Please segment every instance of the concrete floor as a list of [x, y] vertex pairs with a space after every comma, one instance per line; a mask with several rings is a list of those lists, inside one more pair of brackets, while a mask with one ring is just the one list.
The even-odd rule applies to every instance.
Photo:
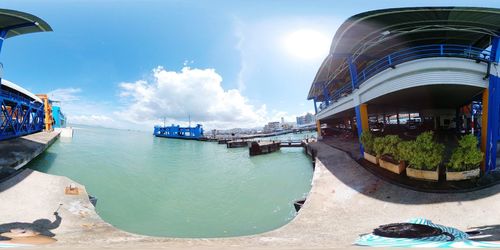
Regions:
[[36, 157], [57, 140], [60, 132], [40, 132], [8, 140], [0, 141], [0, 179], [5, 177], [22, 168], [29, 162]]
[[[500, 240], [500, 212], [495, 210], [500, 208], [500, 185], [474, 192], [455, 194], [430, 194], [405, 189], [385, 182], [377, 178], [360, 166], [345, 153], [320, 142], [311, 145], [317, 152], [316, 166], [311, 189], [307, 201], [296, 218], [286, 225], [273, 231], [251, 236], [227, 238], [193, 239], [166, 238], [135, 235], [118, 230], [100, 219], [87, 197], [84, 186], [75, 183], [81, 193], [77, 195], [65, 195], [65, 188], [74, 182], [65, 177], [53, 176], [30, 170], [26, 170], [14, 178], [0, 184], [0, 230], [12, 229], [12, 222], [18, 222], [25, 226], [39, 219], [47, 219], [45, 226], [50, 225], [50, 231], [57, 241], [47, 247], [90, 247], [171, 248], [205, 247], [209, 248], [234, 247], [257, 248], [317, 248], [350, 247], [358, 235], [371, 232], [373, 228], [383, 224], [405, 221], [413, 217], [424, 217], [436, 223], [454, 227], [465, 230], [475, 227], [492, 226], [485, 230], [486, 236], [483, 240]], [[61, 220], [58, 224], [53, 214], [58, 209]]]

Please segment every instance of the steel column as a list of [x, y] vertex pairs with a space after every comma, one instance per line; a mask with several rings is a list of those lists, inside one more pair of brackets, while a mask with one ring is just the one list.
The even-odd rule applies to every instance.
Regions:
[[352, 56], [348, 56], [347, 59], [348, 64], [350, 72], [352, 88], [353, 91], [356, 87], [357, 89], [357, 84], [358, 80], [357, 79], [357, 75], [358, 75], [356, 66], [352, 60]]
[[[481, 151], [485, 154], [483, 158], [483, 161], [481, 165], [481, 171], [484, 172], [486, 171], [486, 152], [488, 124], [488, 100], [489, 94], [488, 89], [483, 90], [482, 99], [482, 104], [483, 106], [482, 113], [481, 140]], [[458, 123], [457, 125], [457, 129], [459, 127]]]
[[[487, 106], [487, 120], [486, 143], [485, 166], [485, 174], [492, 170], [496, 169], [497, 151], [497, 145], [499, 137], [500, 121], [500, 88], [500, 79], [497, 75], [490, 74], [489, 79], [488, 95]], [[498, 37], [495, 37], [492, 42], [491, 54], [491, 58], [494, 62], [498, 63], [500, 58], [500, 42]]]
[[315, 116], [318, 112], [317, 107], [316, 101], [317, 103], [316, 98], [313, 98], [314, 108], [315, 112]]
[[358, 134], [358, 138], [360, 146], [360, 154], [363, 155], [364, 151], [364, 149], [362, 144], [360, 140], [361, 135], [363, 131], [362, 124], [362, 120], [361, 109], [360, 105], [359, 105], [355, 107], [356, 119], [356, 125]]

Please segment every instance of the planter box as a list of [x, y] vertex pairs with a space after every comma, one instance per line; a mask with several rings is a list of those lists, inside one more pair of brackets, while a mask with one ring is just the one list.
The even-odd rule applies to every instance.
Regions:
[[364, 152], [364, 158], [370, 162], [372, 162], [374, 164], [378, 165], [379, 163], [379, 158], [368, 153]]
[[400, 174], [405, 170], [405, 164], [402, 160], [399, 164], [395, 164], [389, 161], [388, 161], [381, 158], [379, 160], [379, 166], [385, 169], [395, 173]]
[[449, 181], [455, 181], [472, 179], [480, 176], [480, 170], [478, 167], [477, 169], [465, 171], [456, 172], [446, 171], [446, 180]]
[[407, 166], [406, 171], [407, 176], [412, 178], [424, 180], [433, 181], [438, 181], [439, 177], [439, 168], [433, 171], [425, 170], [420, 170], [414, 169], [410, 167], [408, 167]]

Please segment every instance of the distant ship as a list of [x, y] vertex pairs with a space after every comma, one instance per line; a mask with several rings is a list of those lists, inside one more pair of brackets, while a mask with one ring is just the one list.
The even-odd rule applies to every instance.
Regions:
[[184, 139], [199, 140], [204, 138], [203, 129], [201, 124], [197, 124], [197, 126], [195, 127], [181, 127], [177, 125], [172, 124], [171, 126], [155, 126], [154, 129], [154, 135], [158, 137], [173, 138], [180, 139]]

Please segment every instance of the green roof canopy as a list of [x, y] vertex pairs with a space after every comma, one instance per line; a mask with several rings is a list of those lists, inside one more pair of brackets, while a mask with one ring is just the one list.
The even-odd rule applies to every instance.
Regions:
[[50, 25], [40, 18], [30, 14], [13, 10], [4, 9], [0, 9], [0, 30], [8, 30], [5, 38], [10, 38], [19, 35], [37, 32], [52, 31]]
[[351, 17], [344, 22], [337, 31], [332, 42], [329, 55], [325, 59], [317, 73], [309, 92], [308, 99], [316, 98], [320, 101], [324, 100], [323, 87], [326, 83], [327, 89], [331, 92], [343, 86], [350, 81], [349, 69], [346, 61], [347, 56], [351, 56], [358, 70], [383, 57], [397, 51], [422, 45], [442, 44], [465, 45], [484, 49], [489, 46], [493, 37], [500, 35], [500, 9], [469, 7], [414, 7], [410, 8], [398, 8], [377, 10], [361, 13]]

